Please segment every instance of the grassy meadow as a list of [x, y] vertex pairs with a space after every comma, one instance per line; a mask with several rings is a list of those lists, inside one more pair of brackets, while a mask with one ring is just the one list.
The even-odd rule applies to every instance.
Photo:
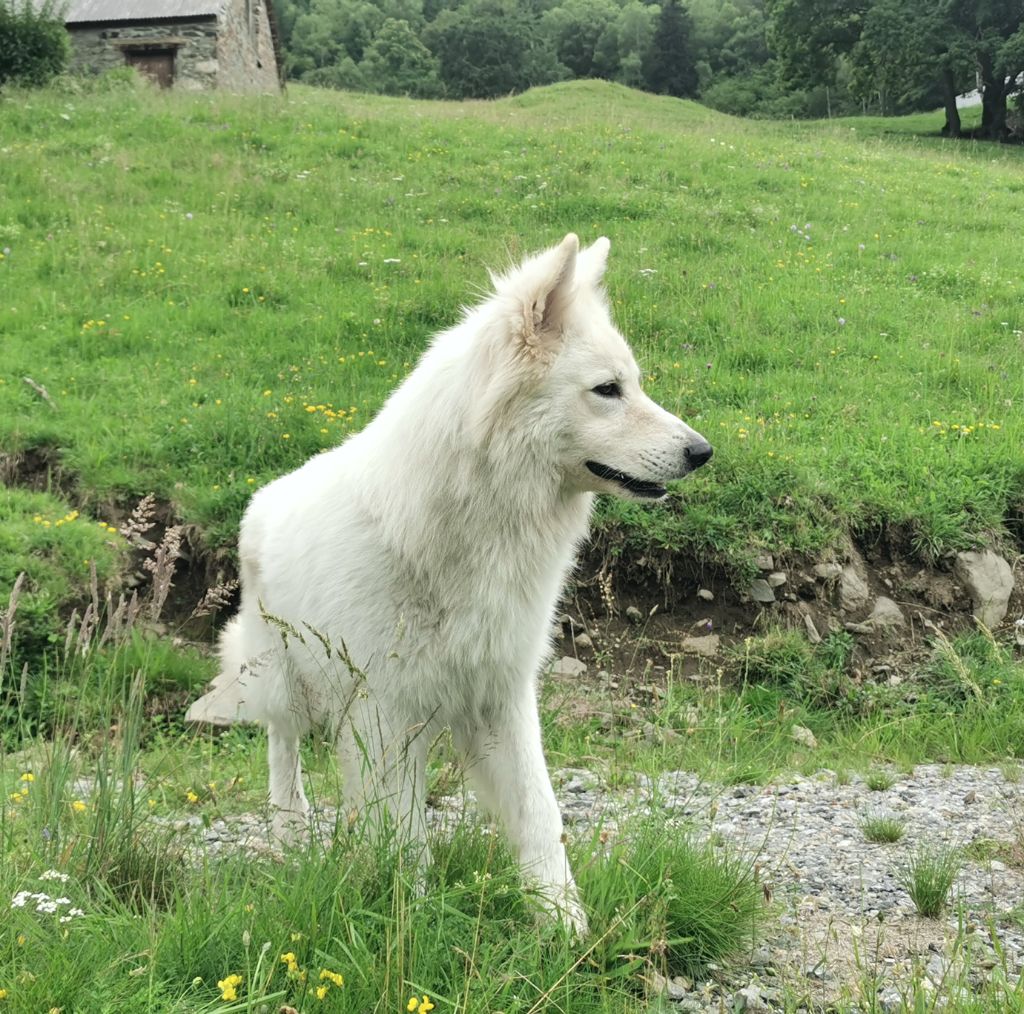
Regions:
[[[925, 562], [982, 542], [1019, 550], [1024, 530], [1024, 288], [1018, 251], [1024, 151], [936, 138], [941, 116], [786, 124], [734, 120], [690, 103], [577, 81], [494, 102], [430, 103], [292, 88], [281, 99], [159, 94], [127, 86], [85, 93], [72, 87], [0, 97], [0, 465], [0, 608], [23, 571], [11, 637], [0, 644], [0, 1010], [160, 1011], [247, 1010], [606, 1012], [663, 1009], [645, 984], [652, 973], [693, 975], [738, 954], [770, 919], [749, 856], [734, 856], [657, 825], [571, 842], [593, 933], [584, 944], [535, 928], [531, 906], [499, 841], [469, 823], [439, 837], [425, 890], [401, 861], [345, 833], [280, 860], [203, 857], [179, 830], [262, 808], [265, 744], [250, 729], [198, 734], [181, 726], [185, 699], [213, 674], [207, 651], [180, 638], [186, 607], [144, 601], [137, 621], [107, 634], [119, 576], [135, 567], [119, 527], [143, 495], [155, 494], [161, 520], [186, 524], [203, 575], [229, 567], [238, 520], [252, 489], [358, 429], [411, 367], [426, 341], [487, 287], [487, 270], [574, 232], [613, 240], [608, 285], [618, 323], [635, 347], [652, 395], [712, 439], [715, 460], [658, 507], [602, 503], [599, 522], [610, 546], [740, 576], [762, 548], [785, 560], [820, 555], [847, 539], [882, 540]], [[691, 767], [720, 782], [763, 781], [782, 770], [859, 770], [937, 760], [1016, 765], [1024, 747], [1024, 673], [1014, 649], [981, 631], [930, 647], [915, 696], [849, 679], [850, 638], [835, 634], [817, 647], [781, 630], [750, 639], [700, 682], [673, 670], [651, 695], [643, 627], [637, 633], [636, 676], [611, 697], [602, 687], [545, 688], [545, 740], [552, 766], [597, 768], [609, 785], [628, 789], [638, 774]], [[334, 801], [337, 773], [327, 746], [313, 742], [305, 759], [313, 799]], [[976, 1010], [1024, 1009], [1024, 996], [992, 987]], [[436, 797], [455, 790], [443, 743], [430, 777]], [[814, 732], [816, 751], [793, 741], [794, 723]], [[922, 992], [907, 1008], [937, 1009]]]

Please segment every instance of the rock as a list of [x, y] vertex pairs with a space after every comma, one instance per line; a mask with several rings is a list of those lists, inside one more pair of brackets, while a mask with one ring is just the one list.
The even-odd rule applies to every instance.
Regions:
[[770, 587], [775, 588], [785, 585], [788, 579], [786, 573], [779, 571], [773, 571], [767, 575], [766, 581]]
[[842, 569], [839, 581], [839, 607], [846, 612], [856, 612], [865, 607], [869, 601], [870, 591], [866, 581], [855, 564], [850, 564]]
[[583, 662], [579, 660], [565, 655], [551, 666], [551, 674], [555, 676], [574, 677], [578, 677], [584, 675], [587, 671], [587, 665]]
[[799, 744], [811, 749], [815, 749], [818, 745], [815, 736], [810, 730], [795, 723], [791, 728], [791, 738]]
[[682, 639], [680, 648], [683, 653], [711, 659], [717, 655], [720, 645], [720, 637], [715, 633], [702, 636], [689, 636]]
[[821, 642], [822, 638], [817, 629], [812, 618], [809, 614], [804, 614], [803, 618], [805, 627], [809, 641], [813, 644], [817, 644]]
[[831, 581], [839, 578], [843, 570], [841, 566], [833, 562], [817, 564], [813, 567], [812, 571], [815, 577], [823, 581]]
[[585, 633], [581, 633], [574, 638], [574, 643], [577, 648], [582, 649], [589, 650], [593, 649], [593, 642], [589, 635]]
[[845, 623], [845, 629], [850, 632], [868, 635], [905, 626], [905, 618], [897, 604], [887, 597], [880, 596], [876, 601], [871, 613], [862, 623]]
[[906, 1009], [902, 995], [895, 987], [890, 986], [884, 988], [878, 995], [877, 1001], [879, 1010], [885, 1014], [892, 1014]]
[[771, 553], [760, 553], [755, 558], [755, 564], [760, 571], [772, 571], [774, 568], [774, 559]]
[[990, 550], [959, 552], [954, 563], [954, 573], [970, 594], [973, 605], [973, 615], [988, 628], [996, 627], [1005, 617], [1010, 597], [1014, 589], [1013, 573], [1009, 565], [1002, 557]]
[[625, 614], [628, 621], [634, 624], [640, 624], [643, 620], [643, 615], [639, 609], [635, 606], [630, 606], [625, 609]]
[[687, 997], [690, 991], [690, 984], [681, 976], [676, 976], [672, 979], [668, 979], [655, 969], [651, 969], [647, 975], [648, 986], [653, 994], [665, 994], [670, 1000], [681, 1000]]
[[769, 1004], [765, 1001], [760, 988], [754, 982], [734, 992], [732, 999], [731, 1011], [747, 1011], [758, 1012], [771, 1010]]
[[775, 602], [775, 594], [768, 582], [761, 578], [757, 578], [752, 581], [749, 591], [750, 596], [754, 601], [767, 604]]
[[697, 597], [703, 601], [710, 602], [714, 600], [714, 593], [708, 589], [700, 588], [697, 592]]
[[892, 600], [884, 596], [879, 596], [867, 621], [875, 627], [900, 627], [906, 624], [905, 618], [898, 605]]
[[963, 804], [968, 805], [975, 803], [977, 798], [976, 791], [972, 789], [965, 794], [963, 798]]

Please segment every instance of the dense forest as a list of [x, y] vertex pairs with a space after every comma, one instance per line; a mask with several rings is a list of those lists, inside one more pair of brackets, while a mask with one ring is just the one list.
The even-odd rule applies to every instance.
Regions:
[[984, 93], [984, 135], [1003, 138], [1012, 127], [1024, 69], [1024, 0], [687, 0], [495, 0], [276, 0], [289, 77], [320, 85], [424, 97], [492, 97], [567, 78], [601, 77], [658, 93], [696, 98], [713, 107], [734, 114], [779, 117], [870, 113], [886, 115], [946, 106], [948, 133], [960, 133], [955, 95], [980, 87]]

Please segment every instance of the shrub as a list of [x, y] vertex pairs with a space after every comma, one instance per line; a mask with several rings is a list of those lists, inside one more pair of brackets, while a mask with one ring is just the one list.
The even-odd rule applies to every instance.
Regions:
[[30, 0], [0, 0], [0, 86], [8, 83], [36, 87], [46, 83], [65, 69], [70, 55], [70, 44], [57, 3], [53, 0], [45, 0], [39, 8], [35, 8]]

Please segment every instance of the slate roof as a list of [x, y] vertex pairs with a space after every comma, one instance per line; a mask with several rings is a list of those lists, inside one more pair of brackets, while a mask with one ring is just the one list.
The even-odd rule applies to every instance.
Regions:
[[225, 6], [224, 0], [69, 0], [64, 17], [65, 24], [108, 22], [160, 20], [204, 16], [216, 16], [222, 13]]

